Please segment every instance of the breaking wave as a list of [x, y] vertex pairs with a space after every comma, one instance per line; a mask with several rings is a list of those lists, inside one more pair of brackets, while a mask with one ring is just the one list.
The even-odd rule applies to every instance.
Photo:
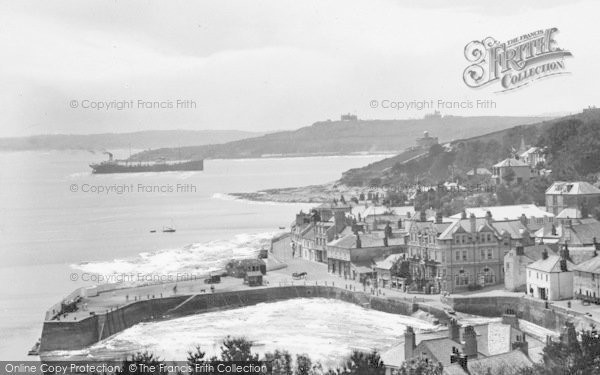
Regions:
[[228, 240], [219, 240], [202, 243], [193, 243], [182, 248], [168, 249], [152, 252], [145, 252], [130, 258], [105, 261], [82, 263], [70, 266], [73, 268], [87, 273], [107, 276], [132, 273], [153, 274], [167, 274], [184, 273], [200, 275], [223, 269], [229, 260], [256, 257], [261, 249], [268, 249], [270, 245], [270, 240], [280, 232], [267, 232], [256, 234], [239, 234]]

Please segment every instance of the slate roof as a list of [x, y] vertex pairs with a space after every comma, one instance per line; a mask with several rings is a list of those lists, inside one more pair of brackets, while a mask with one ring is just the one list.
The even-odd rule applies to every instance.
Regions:
[[[377, 232], [365, 233], [359, 233], [362, 248], [377, 247], [384, 247], [384, 237], [385, 235], [383, 231], [375, 231]], [[357, 238], [355, 234], [350, 231], [350, 233], [346, 233], [342, 232], [343, 234], [340, 238], [332, 241], [327, 244], [328, 246], [332, 246], [344, 248], [356, 248]], [[405, 245], [404, 236], [401, 236], [396, 233], [394, 237], [388, 239], [388, 247], [393, 246]]]
[[529, 165], [522, 161], [514, 158], [507, 158], [496, 164], [492, 167], [498, 168], [507, 167], [529, 167]]
[[397, 261], [403, 257], [403, 254], [393, 254], [391, 255], [390, 255], [384, 259], [376, 262], [374, 266], [376, 268], [388, 270], [390, 270]]
[[517, 373], [519, 369], [532, 366], [533, 361], [520, 350], [514, 350], [509, 352], [482, 358], [472, 359], [467, 362], [467, 368], [470, 374], [499, 374], [501, 373], [507, 375]]
[[578, 218], [582, 218], [582, 214], [580, 209], [575, 208], [566, 208], [556, 215], [557, 218], [565, 219], [569, 218], [573, 219]]
[[[485, 218], [488, 210], [491, 213], [494, 220], [518, 220], [523, 213], [527, 218], [534, 217], [538, 218], [545, 217], [553, 217], [554, 215], [533, 204], [522, 204], [520, 205], [512, 205], [498, 206], [482, 207], [464, 208], [468, 218], [472, 213], [478, 218]], [[461, 213], [451, 216], [451, 218], [461, 219]]]
[[[549, 255], [547, 259], [540, 259], [532, 263], [527, 266], [528, 270], [530, 268], [539, 271], [550, 273], [560, 272], [560, 257], [557, 255]], [[572, 271], [575, 266], [571, 261], [567, 261], [567, 270]]]
[[575, 266], [574, 269], [577, 271], [589, 273], [600, 274], [600, 257], [596, 256]]
[[572, 182], [568, 182], [556, 181], [546, 190], [546, 194], [576, 195], [581, 195], [596, 194], [600, 195], [600, 190], [591, 184], [587, 182], [583, 181]]
[[[486, 168], [477, 168], [476, 170], [476, 174], [479, 175], [491, 175], [492, 173]], [[470, 169], [466, 174], [469, 176], [475, 175], [475, 169]]]
[[547, 250], [548, 255], [557, 255], [557, 253], [549, 246], [545, 244], [539, 244], [535, 245], [529, 246], [524, 247], [524, 256], [534, 261], [536, 261], [542, 258], [542, 254], [545, 248], [546, 252]]
[[555, 224], [556, 231], [556, 235], [551, 235], [552, 224], [547, 224], [535, 233], [535, 237], [552, 238], [567, 240], [569, 245], [579, 246], [592, 245], [595, 236], [600, 243], [600, 222], [591, 218], [586, 219], [573, 219], [571, 225], [565, 224]]
[[445, 375], [465, 375], [466, 373], [462, 368], [460, 365], [455, 363], [449, 366], [445, 366], [443, 369], [442, 374]]

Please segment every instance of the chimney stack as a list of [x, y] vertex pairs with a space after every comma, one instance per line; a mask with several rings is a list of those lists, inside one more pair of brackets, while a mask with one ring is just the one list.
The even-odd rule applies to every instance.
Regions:
[[472, 233], [476, 233], [476, 218], [474, 214], [475, 213], [471, 213], [470, 218], [469, 216], [470, 226], [470, 232]]
[[414, 356], [414, 350], [416, 347], [416, 337], [413, 329], [411, 326], [407, 326], [404, 335], [404, 360], [408, 360]]
[[493, 221], [493, 220], [492, 216], [491, 211], [488, 210], [486, 213], [486, 219], [487, 223], [491, 225]]
[[564, 246], [563, 247], [560, 251], [560, 268], [561, 272], [567, 272], [567, 261], [570, 260], [570, 257], [567, 243], [565, 242]]
[[516, 255], [519, 256], [523, 256], [524, 254], [524, 249], [523, 245], [519, 243], [516, 247]]
[[[517, 337], [516, 335], [517, 341], [513, 342], [511, 346], [512, 346], [512, 350], [518, 349], [520, 350], [527, 356], [529, 355], [528, 350], [528, 343], [526, 340], [526, 334], [523, 332], [521, 336], [517, 335]], [[520, 336], [521, 340], [518, 340]]]
[[461, 219], [466, 219], [467, 217], [466, 212], [463, 208], [463, 211], [461, 213]]
[[469, 325], [465, 327], [463, 334], [463, 351], [464, 355], [468, 358], [476, 358], [478, 354], [476, 333], [473, 326]]
[[502, 317], [502, 324], [506, 324], [517, 330], [519, 330], [519, 323], [518, 318], [516, 312], [512, 309], [508, 308], [505, 312]]
[[337, 211], [337, 209], [334, 213], [334, 221], [336, 233], [341, 233], [345, 227], [346, 225], [346, 220], [345, 213], [342, 211]]
[[459, 340], [459, 329], [460, 327], [456, 319], [452, 318], [449, 322], [448, 334], [448, 338], [454, 341], [458, 342]]
[[548, 253], [547, 248], [544, 248], [541, 255], [542, 255], [542, 259], [544, 260], [548, 259]]
[[436, 223], [438, 224], [442, 224], [443, 222], [443, 216], [441, 211], [437, 211], [439, 212], [436, 212]]
[[522, 213], [519, 220], [520, 220], [520, 221], [523, 226], [527, 226], [527, 218], [525, 214], [523, 213]]
[[421, 210], [420, 213], [420, 217], [419, 221], [422, 222], [428, 221], [427, 220], [426, 216], [426, 212], [425, 210]]
[[358, 232], [356, 232], [356, 248], [358, 249], [362, 248], [362, 245], [360, 237]]
[[450, 358], [450, 362], [451, 364], [456, 363], [458, 363], [461, 367], [465, 373], [469, 373], [467, 363], [468, 365], [468, 360], [467, 356], [459, 351], [456, 347], [452, 347], [452, 353]]

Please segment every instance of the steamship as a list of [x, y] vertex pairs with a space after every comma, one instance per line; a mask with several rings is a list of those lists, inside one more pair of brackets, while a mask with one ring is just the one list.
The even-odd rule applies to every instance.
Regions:
[[133, 162], [125, 160], [119, 160], [113, 159], [113, 154], [109, 152], [105, 152], [109, 157], [109, 159], [100, 163], [90, 164], [93, 174], [127, 173], [150, 172], [183, 171], [202, 171], [204, 163], [203, 159], [195, 160], [190, 160], [171, 162], [167, 162], [163, 157], [153, 162]]

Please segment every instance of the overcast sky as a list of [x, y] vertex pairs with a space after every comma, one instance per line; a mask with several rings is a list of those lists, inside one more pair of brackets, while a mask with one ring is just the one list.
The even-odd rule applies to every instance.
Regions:
[[[18, 136], [31, 134], [120, 132], [155, 129], [219, 129], [264, 130], [295, 129], [351, 111], [363, 119], [421, 118], [423, 111], [400, 111], [370, 107], [370, 100], [465, 100], [492, 99], [498, 104], [495, 110], [444, 110], [443, 114], [470, 115], [532, 115], [578, 111], [585, 106], [598, 103], [600, 40], [598, 21], [600, 1], [537, 1], [528, 6], [521, 1], [486, 2], [474, 1], [321, 1], [277, 0], [269, 1], [37, 1], [2, 1], [0, 5], [0, 46], [2, 50], [0, 68], [0, 136]], [[468, 42], [491, 36], [503, 41], [549, 26], [560, 28], [556, 39], [560, 47], [571, 51], [574, 56], [565, 61], [570, 75], [544, 79], [514, 92], [496, 93], [498, 86], [479, 89], [467, 88], [461, 77], [467, 64], [462, 51]], [[138, 109], [137, 100], [175, 102], [179, 99], [196, 101], [196, 109]], [[84, 101], [135, 101], [133, 110], [97, 110], [80, 108]]]

